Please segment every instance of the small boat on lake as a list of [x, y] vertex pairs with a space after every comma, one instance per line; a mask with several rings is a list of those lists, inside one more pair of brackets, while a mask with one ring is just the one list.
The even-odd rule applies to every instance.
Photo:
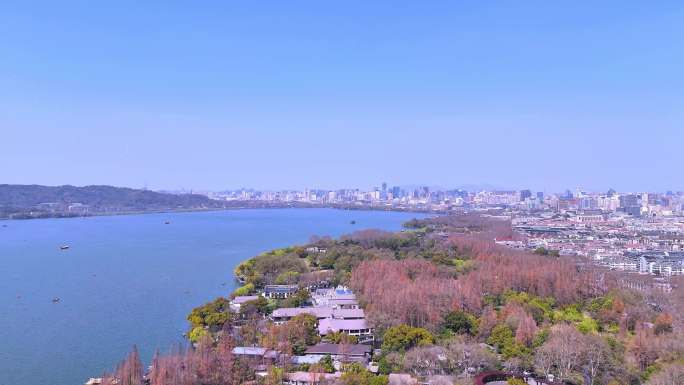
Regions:
[[171, 223], [170, 221], [166, 221], [163, 223], [167, 225]]
[[71, 247], [68, 245], [62, 245], [61, 247], [60, 245], [60, 250], [67, 250]]
[[353, 220], [349, 223], [353, 225], [357, 223], [355, 222], [357, 221]]
[[54, 297], [52, 300], [53, 303], [57, 303], [60, 302], [60, 298], [58, 297]]

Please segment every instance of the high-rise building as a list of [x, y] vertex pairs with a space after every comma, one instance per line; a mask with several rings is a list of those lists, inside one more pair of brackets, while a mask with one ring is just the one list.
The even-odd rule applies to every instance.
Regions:
[[633, 194], [628, 194], [620, 196], [620, 209], [624, 212], [630, 215], [637, 216], [641, 216], [641, 199], [642, 199], [641, 195]]
[[532, 192], [528, 189], [524, 190], [521, 190], [520, 193], [520, 201], [524, 201], [532, 196]]

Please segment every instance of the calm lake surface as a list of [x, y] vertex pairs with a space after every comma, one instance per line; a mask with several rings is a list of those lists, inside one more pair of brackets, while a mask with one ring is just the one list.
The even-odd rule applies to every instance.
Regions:
[[[183, 340], [181, 335], [187, 328], [185, 317], [192, 308], [218, 296], [229, 294], [235, 286], [232, 270], [240, 262], [263, 251], [307, 241], [312, 234], [336, 236], [367, 228], [398, 230], [403, 222], [423, 215], [408, 213], [334, 210], [330, 209], [270, 209], [266, 210], [247, 210], [18, 221], [0, 221], [0, 385], [77, 385], [112, 368], [136, 343], [145, 361], [149, 360], [156, 349], [164, 351]], [[60, 251], [60, 245], [70, 245], [70, 250]], [[58, 304], [51, 301], [54, 297], [60, 297]]]

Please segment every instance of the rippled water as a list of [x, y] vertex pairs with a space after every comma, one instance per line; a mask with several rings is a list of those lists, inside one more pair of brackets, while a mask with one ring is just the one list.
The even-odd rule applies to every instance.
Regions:
[[[185, 317], [191, 308], [218, 296], [228, 294], [235, 286], [232, 275], [232, 268], [242, 260], [269, 249], [307, 241], [311, 235], [339, 235], [363, 228], [398, 230], [403, 222], [417, 216], [409, 213], [331, 210], [327, 209], [272, 209], [102, 217], [19, 221], [0, 221], [0, 385], [77, 385], [111, 367], [127, 353], [133, 344], [137, 344], [144, 359], [149, 359], [156, 349], [165, 350], [181, 340], [186, 327]], [[70, 245], [68, 250], [60, 251], [60, 245]]]

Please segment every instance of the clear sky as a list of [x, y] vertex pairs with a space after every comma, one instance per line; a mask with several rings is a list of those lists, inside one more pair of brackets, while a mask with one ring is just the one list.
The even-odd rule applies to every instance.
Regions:
[[0, 183], [75, 184], [103, 184], [160, 189], [289, 188], [370, 187], [381, 183], [453, 186], [476, 184], [554, 191], [570, 188], [665, 191], [684, 189], [684, 11], [683, 2], [471, 1], [386, 1], [132, 2], [4, 1], [0, 5]]

